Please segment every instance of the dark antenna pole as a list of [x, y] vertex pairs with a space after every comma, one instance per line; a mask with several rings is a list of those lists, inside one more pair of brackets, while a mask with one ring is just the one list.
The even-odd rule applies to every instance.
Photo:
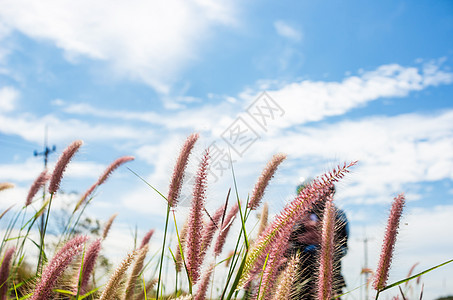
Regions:
[[[48, 127], [46, 124], [45, 128], [44, 143], [44, 148], [42, 152], [38, 152], [36, 149], [34, 152], [34, 157], [43, 156], [44, 162], [44, 170], [47, 170], [48, 160], [48, 156], [52, 153], [56, 151], [56, 147], [54, 144], [51, 149], [48, 146]], [[43, 231], [44, 229], [45, 211], [41, 216], [40, 232], [41, 238], [41, 242], [43, 245]], [[45, 202], [46, 190], [46, 186], [44, 186], [43, 189], [43, 203]], [[39, 269], [40, 262], [38, 262], [38, 267]]]

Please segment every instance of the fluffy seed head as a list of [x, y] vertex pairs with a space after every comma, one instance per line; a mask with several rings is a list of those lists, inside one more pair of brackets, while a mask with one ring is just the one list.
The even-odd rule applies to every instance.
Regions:
[[15, 251], [14, 247], [10, 248], [8, 248], [5, 252], [0, 269], [0, 300], [7, 300], [8, 285], [7, 283], [10, 272], [10, 266], [13, 255]]
[[0, 191], [1, 191], [15, 187], [14, 186], [14, 184], [6, 182], [2, 182], [4, 183], [0, 183]]
[[141, 244], [139, 248], [140, 249], [144, 248], [149, 242], [155, 231], [156, 230], [153, 229], [149, 230], [143, 238]]
[[34, 197], [37, 193], [45, 184], [50, 178], [50, 174], [47, 173], [47, 170], [43, 170], [40, 174], [35, 180], [30, 188], [29, 192], [27, 196], [25, 206], [26, 206], [30, 205]]
[[82, 145], [83, 143], [80, 139], [73, 142], [64, 150], [56, 164], [50, 182], [48, 189], [50, 193], [55, 193], [59, 188], [62, 177], [65, 170], [70, 161], [75, 154]]
[[67, 242], [55, 255], [46, 267], [43, 272], [40, 280], [36, 286], [33, 294], [30, 300], [44, 300], [52, 298], [52, 290], [60, 277], [76, 255], [80, 253], [82, 249], [84, 244], [88, 238], [85, 236], [77, 236]]
[[268, 163], [263, 171], [256, 184], [248, 205], [251, 210], [258, 208], [262, 199], [264, 195], [265, 190], [276, 171], [278, 167], [285, 158], [286, 160], [286, 154], [275, 154], [272, 158]]
[[194, 146], [196, 141], [198, 140], [199, 136], [198, 134], [191, 134], [187, 139], [185, 143], [182, 148], [176, 164], [174, 170], [168, 193], [167, 200], [171, 207], [176, 207], [178, 199], [180, 194], [184, 176], [184, 174], [188, 161], [189, 156]]
[[104, 228], [102, 237], [104, 240], [107, 236], [109, 232], [113, 222], [117, 216], [118, 214], [116, 213], [112, 215], [106, 223]]
[[88, 283], [92, 272], [93, 272], [97, 258], [100, 252], [101, 248], [101, 239], [98, 239], [92, 243], [86, 252], [84, 256], [82, 275], [81, 277], [80, 294], [85, 294], [87, 291]]
[[378, 291], [385, 287], [388, 278], [388, 274], [390, 267], [397, 236], [400, 219], [402, 215], [403, 208], [405, 204], [405, 199], [404, 194], [401, 194], [394, 198], [394, 199], [389, 216], [380, 258], [377, 270], [375, 274], [375, 278], [373, 284], [374, 289]]
[[200, 276], [199, 272], [202, 262], [201, 252], [202, 238], [200, 234], [203, 229], [203, 215], [205, 200], [205, 193], [207, 185], [207, 173], [209, 154], [207, 149], [200, 163], [195, 182], [193, 194], [192, 204], [189, 217], [190, 220], [188, 230], [188, 237], [186, 246], [187, 248], [187, 256], [186, 264], [187, 262], [188, 273], [193, 284], [197, 282]]

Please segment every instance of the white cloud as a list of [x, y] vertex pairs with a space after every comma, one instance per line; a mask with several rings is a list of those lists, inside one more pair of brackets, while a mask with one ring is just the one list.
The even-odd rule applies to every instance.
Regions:
[[302, 33], [296, 29], [285, 22], [280, 20], [274, 22], [274, 27], [277, 33], [281, 36], [288, 39], [293, 41], [298, 42], [302, 40]]
[[221, 4], [208, 0], [189, 1], [175, 0], [161, 2], [138, 0], [125, 2], [119, 1], [61, 1], [47, 0], [38, 2], [23, 0], [1, 0], [0, 16], [6, 25], [36, 39], [42, 39], [50, 41], [63, 50], [69, 60], [75, 61], [80, 57], [85, 57], [106, 62], [119, 76], [142, 81], [152, 86], [160, 92], [167, 93], [178, 72], [187, 64], [197, 58], [197, 53], [202, 43], [211, 33], [213, 25], [231, 25], [235, 23], [235, 12], [231, 5]]
[[2, 133], [21, 136], [24, 140], [42, 143], [42, 134], [46, 125], [51, 129], [52, 138], [53, 142], [67, 142], [76, 139], [82, 139], [86, 141], [101, 141], [118, 139], [121, 140], [139, 140], [145, 137], [150, 139], [155, 136], [154, 131], [148, 128], [139, 129], [130, 125], [123, 125], [99, 123], [91, 124], [86, 121], [82, 121], [78, 119], [61, 119], [52, 115], [48, 115], [41, 117], [37, 117], [30, 114], [20, 114], [15, 116], [9, 115], [4, 115], [0, 114], [0, 130]]
[[[413, 91], [419, 91], [429, 87], [444, 84], [451, 84], [453, 80], [453, 73], [441, 70], [438, 64], [428, 63], [421, 69], [414, 67], [405, 67], [395, 64], [381, 66], [373, 71], [364, 72], [359, 76], [350, 76], [339, 82], [312, 81], [308, 80], [283, 84], [276, 88], [268, 90], [269, 95], [283, 108], [286, 114], [278, 126], [283, 128], [314, 121], [319, 121], [331, 116], [341, 115], [352, 109], [363, 106], [372, 101], [383, 98], [394, 97], [404, 97]], [[246, 90], [240, 96], [251, 104], [261, 92]]]
[[[416, 114], [409, 114], [392, 117], [372, 117], [354, 121], [344, 121], [318, 127], [304, 127], [298, 130], [282, 132], [273, 136], [266, 136], [254, 147], [247, 153], [247, 157], [265, 157], [277, 152], [288, 152], [288, 159], [293, 161], [313, 176], [325, 171], [327, 162], [337, 162], [359, 160], [359, 164], [341, 185], [339, 196], [346, 201], [371, 203], [384, 201], [388, 202], [392, 198], [388, 196], [402, 191], [407, 184], [418, 183], [425, 181], [436, 181], [446, 179], [453, 180], [453, 111], [449, 110], [435, 114], [424, 115]], [[308, 166], [300, 164], [310, 161]]]
[[15, 109], [17, 100], [19, 96], [19, 92], [15, 89], [11, 87], [7, 86], [0, 88], [0, 112], [9, 112]]

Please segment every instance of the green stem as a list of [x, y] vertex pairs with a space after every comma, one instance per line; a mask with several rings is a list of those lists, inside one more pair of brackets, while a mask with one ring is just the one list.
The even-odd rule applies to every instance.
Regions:
[[168, 203], [167, 205], [166, 221], [165, 225], [164, 236], [162, 249], [160, 262], [159, 267], [159, 274], [158, 278], [156, 295], [156, 299], [159, 299], [159, 292], [161, 279], [163, 263], [165, 247], [166, 239], [168, 224], [169, 217], [170, 211], [170, 206]]
[[41, 240], [39, 257], [38, 261], [37, 272], [38, 273], [42, 265], [42, 254], [44, 253], [45, 243], [44, 245], [45, 234], [47, 229], [48, 221], [50, 213], [51, 205], [53, 199], [54, 193], [51, 193], [47, 211], [46, 218], [43, 229], [41, 233]]

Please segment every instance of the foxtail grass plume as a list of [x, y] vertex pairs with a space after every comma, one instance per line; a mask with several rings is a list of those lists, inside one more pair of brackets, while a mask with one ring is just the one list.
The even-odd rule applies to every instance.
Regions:
[[182, 148], [174, 169], [172, 179], [169, 188], [167, 199], [168, 203], [171, 207], [176, 207], [178, 199], [180, 194], [183, 181], [184, 175], [185, 170], [188, 163], [188, 159], [193, 148], [195, 144], [199, 137], [199, 134], [191, 134], [187, 139], [185, 143]]
[[99, 178], [82, 196], [78, 202], [74, 210], [76, 211], [86, 200], [93, 192], [98, 186], [102, 185], [115, 170], [125, 163], [131, 161], [135, 159], [133, 156], [124, 156], [117, 159], [109, 165], [102, 175]]
[[220, 230], [214, 249], [214, 252], [216, 256], [220, 255], [223, 249], [223, 247], [226, 241], [226, 238], [228, 234], [234, 220], [239, 210], [239, 206], [237, 202], [236, 202], [230, 210], [225, 219]]
[[335, 246], [334, 242], [335, 216], [335, 208], [333, 204], [333, 200], [331, 196], [329, 196], [326, 202], [322, 222], [321, 247], [321, 251], [319, 259], [318, 282], [317, 287], [318, 291], [318, 299], [324, 300], [328, 300], [332, 298], [333, 270], [333, 265]]
[[84, 256], [84, 258], [82, 266], [83, 267], [81, 276], [80, 285], [80, 294], [84, 294], [88, 291], [87, 289], [89, 280], [94, 268], [101, 249], [101, 239], [96, 239], [90, 246], [86, 252]]
[[34, 197], [38, 192], [46, 183], [50, 178], [50, 174], [47, 173], [47, 170], [43, 170], [40, 174], [35, 180], [30, 188], [29, 192], [27, 196], [25, 206], [29, 206], [31, 204]]
[[201, 257], [202, 248], [201, 250], [202, 237], [200, 234], [203, 230], [203, 214], [206, 196], [208, 163], [209, 156], [209, 152], [207, 149], [200, 163], [195, 180], [192, 203], [189, 218], [188, 237], [186, 247], [187, 247], [186, 261], [189, 277], [194, 285], [200, 278], [199, 270], [202, 264]]
[[276, 171], [278, 167], [287, 156], [284, 154], [275, 154], [266, 166], [258, 180], [254, 188], [252, 195], [248, 204], [248, 209], [254, 210], [258, 208], [264, 195], [265, 190]]
[[2, 219], [5, 214], [9, 212], [7, 211], [10, 211], [14, 206], [15, 205], [11, 205], [11, 206], [4, 210], [0, 215], [0, 219]]
[[285, 268], [278, 281], [278, 285], [275, 293], [271, 300], [291, 299], [291, 295], [293, 284], [297, 276], [297, 272], [299, 264], [300, 258], [297, 254], [290, 259]]
[[117, 268], [114, 273], [110, 278], [106, 286], [99, 299], [100, 300], [106, 300], [115, 299], [115, 296], [117, 292], [121, 285], [123, 277], [129, 267], [133, 261], [137, 253], [138, 252], [134, 251], [125, 258]]
[[70, 240], [57, 252], [49, 263], [45, 268], [43, 272], [40, 280], [36, 286], [32, 296], [30, 299], [33, 300], [44, 300], [52, 298], [52, 291], [55, 285], [65, 270], [73, 260], [75, 256], [79, 254], [88, 238], [85, 236], [77, 236]]
[[285, 206], [281, 213], [276, 216], [274, 220], [258, 238], [247, 254], [242, 275], [239, 284], [240, 288], [244, 286], [252, 279], [253, 270], [260, 268], [267, 254], [273, 247], [275, 243], [287, 243], [288, 241], [279, 238], [280, 234], [292, 228], [299, 217], [303, 215], [305, 211], [309, 210], [315, 202], [323, 196], [327, 194], [332, 184], [344, 177], [349, 171], [350, 167], [354, 166], [358, 162], [354, 162], [337, 167], [330, 172], [326, 173], [314, 180], [296, 196], [296, 198]]
[[50, 180], [49, 188], [48, 189], [50, 193], [56, 193], [59, 188], [62, 178], [64, 172], [67, 166], [75, 154], [82, 145], [83, 143], [80, 139], [73, 142], [64, 150], [56, 164]]
[[14, 188], [14, 184], [6, 182], [2, 182], [4, 183], [0, 183], [0, 191], [2, 191], [8, 189]]
[[266, 228], [268, 224], [268, 214], [269, 216], [268, 208], [268, 204], [266, 201], [263, 206], [263, 207], [260, 218], [260, 223], [257, 236], [260, 236], [264, 231]]
[[148, 231], [143, 238], [141, 244], [139, 248], [140, 249], [144, 248], [149, 242], [155, 231], [156, 230], [152, 229]]
[[149, 248], [148, 244], [146, 243], [145, 242], [144, 246], [139, 249], [137, 257], [134, 264], [130, 275], [126, 285], [126, 290], [124, 300], [132, 299], [134, 297], [135, 291], [135, 287], [141, 271], [142, 271], [144, 265], [144, 261], [148, 252]]
[[187, 219], [179, 233], [179, 241], [176, 245], [175, 252], [175, 268], [177, 273], [181, 272], [183, 265], [183, 261], [181, 253], [181, 250], [184, 254], [185, 250], [185, 249], [187, 234], [189, 222], [189, 219]]
[[112, 215], [106, 223], [104, 227], [103, 233], [102, 235], [102, 239], [105, 239], [107, 236], [109, 232], [113, 222], [117, 216], [118, 214], [116, 213]]
[[213, 273], [215, 266], [215, 264], [211, 264], [208, 269], [204, 274], [201, 280], [196, 294], [193, 299], [196, 300], [202, 300], [206, 299], [206, 293], [208, 288], [212, 273]]
[[390, 267], [392, 259], [398, 231], [399, 224], [402, 214], [403, 208], [405, 204], [405, 199], [404, 194], [400, 194], [396, 197], [395, 197], [393, 202], [388, 220], [380, 258], [377, 270], [375, 274], [373, 285], [374, 289], [378, 291], [382, 290], [385, 286], [388, 278], [388, 274]]
[[[279, 274], [283, 264], [285, 260], [284, 254], [287, 252], [288, 244], [287, 242], [282, 242], [274, 244], [270, 251], [264, 271], [262, 282], [260, 289], [260, 294], [258, 295], [258, 299], [263, 300], [267, 300], [271, 298], [275, 289], [275, 285]], [[292, 228], [287, 228], [279, 234], [278, 239], [282, 241], [287, 241], [292, 233]]]
[[6, 250], [4, 255], [0, 269], [0, 300], [6, 300], [8, 295], [8, 280], [10, 273], [10, 267], [12, 258], [15, 251], [15, 247], [11, 247]]

